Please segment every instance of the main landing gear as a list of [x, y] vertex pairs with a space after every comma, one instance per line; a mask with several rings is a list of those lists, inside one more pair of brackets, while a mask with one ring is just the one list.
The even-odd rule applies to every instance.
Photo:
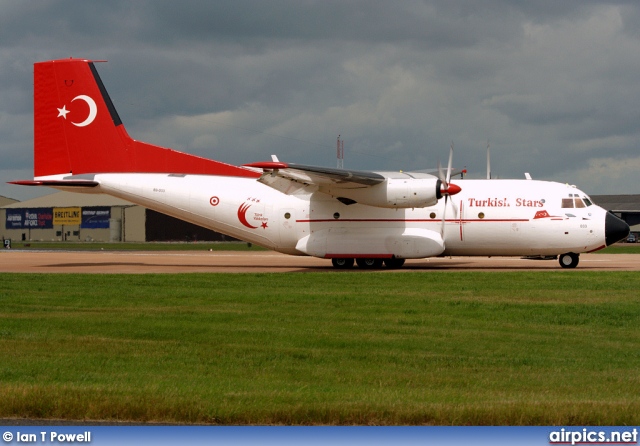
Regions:
[[332, 263], [335, 268], [344, 269], [348, 269], [353, 267], [354, 263], [354, 259], [352, 258], [332, 258]]
[[366, 269], [379, 269], [384, 265], [388, 268], [394, 269], [402, 267], [404, 265], [405, 259], [395, 258], [379, 259], [381, 258], [359, 258], [355, 259], [351, 258], [333, 258], [332, 263], [335, 268], [342, 269], [348, 269], [353, 267], [355, 262], [359, 268]]
[[574, 253], [570, 252], [571, 253], [566, 253], [559, 256], [559, 263], [562, 268], [574, 268], [578, 265], [579, 261], [579, 254]]

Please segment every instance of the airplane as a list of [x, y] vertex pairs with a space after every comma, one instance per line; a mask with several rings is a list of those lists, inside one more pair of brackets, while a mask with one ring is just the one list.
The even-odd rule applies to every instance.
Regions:
[[562, 268], [576, 268], [580, 253], [598, 251], [626, 237], [630, 228], [625, 222], [593, 203], [589, 196], [574, 186], [555, 182], [531, 180], [463, 179], [451, 182], [453, 145], [450, 151], [447, 172], [439, 167], [438, 173], [368, 171], [330, 168], [283, 162], [273, 155], [271, 160], [236, 166], [135, 140], [129, 136], [96, 69], [96, 61], [72, 58], [34, 63], [34, 179], [14, 181], [10, 184], [48, 187], [75, 192], [108, 194], [157, 211], [281, 253], [330, 259], [335, 268], [351, 268], [355, 263], [361, 268], [401, 268], [406, 260], [443, 256], [516, 256], [536, 258], [557, 258]]

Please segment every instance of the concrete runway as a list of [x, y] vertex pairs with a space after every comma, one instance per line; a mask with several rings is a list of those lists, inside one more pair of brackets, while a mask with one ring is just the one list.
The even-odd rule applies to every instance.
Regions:
[[[292, 256], [266, 251], [252, 252], [210, 251], [115, 252], [105, 251], [95, 252], [63, 251], [1, 250], [0, 255], [0, 272], [39, 273], [120, 273], [131, 274], [154, 273], [220, 272], [229, 273], [264, 272], [292, 272], [345, 271], [333, 269], [330, 260]], [[528, 260], [515, 257], [454, 257], [407, 260], [403, 268], [395, 270], [381, 269], [376, 271], [389, 273], [427, 271], [640, 271], [640, 254], [581, 254], [579, 266], [574, 270], [563, 270], [556, 260]], [[354, 266], [353, 271], [364, 271]]]

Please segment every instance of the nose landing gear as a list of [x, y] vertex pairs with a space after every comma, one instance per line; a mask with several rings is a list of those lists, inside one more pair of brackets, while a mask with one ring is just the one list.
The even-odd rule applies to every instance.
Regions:
[[579, 254], [574, 253], [570, 252], [571, 253], [566, 253], [559, 256], [559, 263], [562, 268], [574, 268], [578, 265], [579, 261]]

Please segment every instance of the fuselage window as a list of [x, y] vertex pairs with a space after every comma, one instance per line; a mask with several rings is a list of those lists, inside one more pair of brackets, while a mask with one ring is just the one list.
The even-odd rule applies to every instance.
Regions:
[[566, 199], [562, 199], [562, 208], [573, 208], [574, 206], [574, 202], [573, 198], [564, 198]]

